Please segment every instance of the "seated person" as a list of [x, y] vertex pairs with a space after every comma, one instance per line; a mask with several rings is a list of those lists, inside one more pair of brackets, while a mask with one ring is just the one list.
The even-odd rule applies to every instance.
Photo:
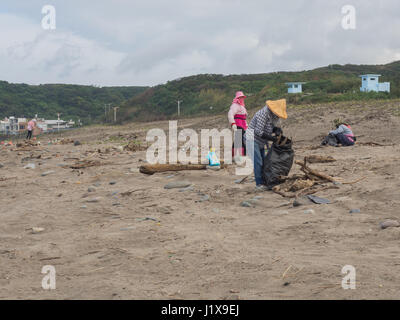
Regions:
[[333, 122], [335, 122], [336, 129], [329, 132], [329, 135], [335, 137], [337, 141], [337, 143], [342, 145], [343, 146], [352, 146], [355, 144], [356, 138], [353, 133], [351, 127], [351, 126], [344, 122], [337, 119]]

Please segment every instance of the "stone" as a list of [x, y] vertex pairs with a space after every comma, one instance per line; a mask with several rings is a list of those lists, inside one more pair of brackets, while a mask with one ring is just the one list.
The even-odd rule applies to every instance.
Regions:
[[246, 201], [244, 201], [239, 205], [242, 207], [250, 208], [253, 207], [252, 204]]
[[398, 221], [394, 220], [387, 220], [385, 221], [380, 223], [380, 227], [383, 229], [385, 229], [393, 227], [400, 227], [400, 223]]
[[309, 210], [305, 210], [304, 213], [305, 214], [313, 214], [316, 212], [312, 209], [307, 209]]
[[304, 205], [308, 205], [312, 204], [312, 202], [308, 197], [302, 196], [303, 197], [296, 198], [293, 203], [293, 206], [296, 207], [302, 206]]
[[206, 166], [207, 170], [218, 171], [222, 168], [219, 166], [207, 166], [207, 168]]
[[203, 202], [208, 201], [210, 200], [210, 196], [205, 194], [200, 194], [200, 196], [202, 196], [200, 200], [196, 201], [197, 202]]
[[74, 146], [78, 146], [81, 145], [80, 141], [76, 140], [78, 141], [74, 141]]
[[31, 163], [27, 164], [24, 168], [25, 169], [35, 169], [36, 167], [37, 166], [33, 163]]
[[190, 187], [192, 184], [191, 182], [187, 181], [173, 181], [175, 182], [171, 182], [164, 186], [164, 189], [184, 188]]
[[96, 187], [98, 187], [102, 184], [99, 182], [98, 182], [94, 183], [95, 188]]
[[194, 187], [193, 186], [189, 186], [189, 187], [181, 189], [178, 191], [180, 192], [193, 191], [194, 189]]
[[35, 234], [41, 233], [42, 232], [46, 230], [43, 228], [37, 227], [33, 227], [32, 229], [32, 233]]
[[114, 185], [118, 182], [114, 181], [109, 182], [110, 185]]
[[51, 174], [55, 173], [55, 171], [47, 171], [43, 173], [42, 172], [41, 176], [47, 176]]
[[83, 205], [79, 208], [83, 209], [87, 209], [87, 206], [85, 205]]
[[4, 165], [0, 163], [0, 168], [3, 168], [4, 166]]
[[163, 214], [171, 214], [171, 210], [165, 207], [161, 207], [157, 209], [159, 210], [158, 211]]
[[100, 201], [101, 199], [101, 197], [97, 197], [95, 198], [91, 198], [86, 200], [87, 203], [96, 203]]
[[350, 209], [350, 214], [355, 213], [359, 213], [362, 211], [359, 209], [352, 209], [351, 211]]
[[89, 187], [88, 190], [88, 192], [96, 192], [96, 188], [94, 187]]
[[217, 214], [221, 213], [220, 212], [220, 210], [216, 208], [213, 208], [212, 211]]

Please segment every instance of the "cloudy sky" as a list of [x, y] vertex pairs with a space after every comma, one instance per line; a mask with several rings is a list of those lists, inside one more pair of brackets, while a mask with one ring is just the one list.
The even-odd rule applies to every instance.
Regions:
[[[332, 0], [328, 1], [316, 0], [87, 0], [0, 0], [0, 80], [18, 83], [38, 84], [43, 83], [67, 83], [105, 86], [128, 85], [154, 85], [185, 76], [202, 73], [234, 74], [305, 70], [336, 63], [375, 64], [385, 64], [400, 59], [400, 0]], [[43, 30], [42, 21], [46, 14], [41, 14], [44, 5], [53, 5], [56, 10], [56, 30]], [[343, 16], [342, 7], [346, 5], [352, 5], [356, 10], [356, 28], [345, 30], [342, 25]]]

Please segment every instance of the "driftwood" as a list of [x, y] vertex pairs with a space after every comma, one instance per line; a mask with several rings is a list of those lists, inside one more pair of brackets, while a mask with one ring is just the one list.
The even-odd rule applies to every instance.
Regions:
[[330, 176], [319, 172], [306, 166], [306, 161], [303, 162], [299, 161], [294, 162], [301, 167], [301, 170], [305, 173], [319, 178], [325, 180], [332, 182], [337, 182], [334, 178]]
[[[187, 165], [181, 164], [155, 164], [153, 165], [147, 164], [140, 166], [139, 171], [144, 174], [152, 175], [156, 173], [162, 172], [175, 171], [196, 170], [206, 170], [208, 166], [207, 164], [185, 164]], [[221, 169], [226, 168], [226, 164], [225, 166], [222, 160], [220, 165]]]
[[330, 156], [329, 156], [309, 155], [311, 156], [305, 156], [305, 161], [308, 163], [327, 163], [334, 162], [337, 160]]
[[96, 166], [101, 166], [102, 164], [100, 161], [96, 160], [84, 160], [82, 161], [78, 161], [74, 164], [70, 165], [66, 165], [62, 167], [64, 168], [79, 169], [81, 169]]
[[6, 181], [10, 180], [17, 179], [17, 177], [11, 177], [5, 178], [7, 177], [0, 177], [0, 181], [3, 182], [1, 181]]
[[148, 164], [140, 166], [139, 171], [144, 174], [152, 175], [155, 173], [173, 171], [195, 170], [205, 170], [207, 167], [207, 165], [189, 164], [185, 165], [181, 164], [161, 164], [149, 165]]

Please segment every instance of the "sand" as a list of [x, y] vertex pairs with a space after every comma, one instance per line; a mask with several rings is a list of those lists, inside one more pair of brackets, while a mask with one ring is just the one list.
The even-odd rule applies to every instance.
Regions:
[[[16, 178], [0, 182], [0, 299], [399, 299], [400, 228], [381, 229], [379, 223], [387, 219], [400, 220], [399, 175], [400, 150], [399, 101], [382, 101], [370, 103], [345, 103], [289, 108], [289, 118], [283, 125], [285, 133], [293, 137], [297, 161], [308, 155], [329, 155], [338, 160], [334, 163], [312, 164], [313, 168], [344, 181], [351, 181], [367, 177], [358, 183], [320, 192], [315, 195], [329, 199], [332, 204], [292, 207], [293, 200], [271, 192], [255, 193], [252, 178], [241, 184], [235, 184], [234, 166], [218, 171], [199, 171], [169, 172], [147, 176], [139, 173], [138, 168], [145, 160], [145, 151], [131, 152], [121, 151], [117, 148], [134, 136], [143, 141], [147, 130], [157, 127], [168, 128], [168, 122], [136, 123], [119, 127], [96, 126], [64, 133], [60, 137], [81, 141], [81, 146], [48, 144], [56, 135], [40, 137], [41, 146], [28, 151], [12, 151], [10, 147], [0, 147], [0, 177]], [[331, 120], [344, 115], [351, 123], [360, 143], [350, 148], [316, 148], [331, 126]], [[186, 119], [179, 121], [180, 128], [223, 128], [228, 124], [224, 116], [211, 116], [206, 118]], [[343, 290], [341, 283], [343, 278], [342, 269], [346, 264], [356, 267], [356, 290]], [[42, 289], [42, 266], [53, 265], [56, 271], [56, 290]], [[87, 157], [100, 161], [102, 165], [76, 170], [61, 167]], [[183, 191], [179, 189], [164, 189], [165, 185], [174, 181], [190, 181], [194, 186]], [[240, 206], [240, 202], [259, 197], [254, 207], [246, 208]], [[23, 169], [29, 163], [35, 163], [36, 169]], [[294, 165], [291, 174], [300, 173], [299, 166]], [[41, 159], [23, 159], [28, 157], [41, 155]], [[359, 213], [349, 213], [353, 209], [360, 209]], [[369, 141], [381, 145], [367, 145]], [[45, 176], [41, 173], [55, 171]]]

